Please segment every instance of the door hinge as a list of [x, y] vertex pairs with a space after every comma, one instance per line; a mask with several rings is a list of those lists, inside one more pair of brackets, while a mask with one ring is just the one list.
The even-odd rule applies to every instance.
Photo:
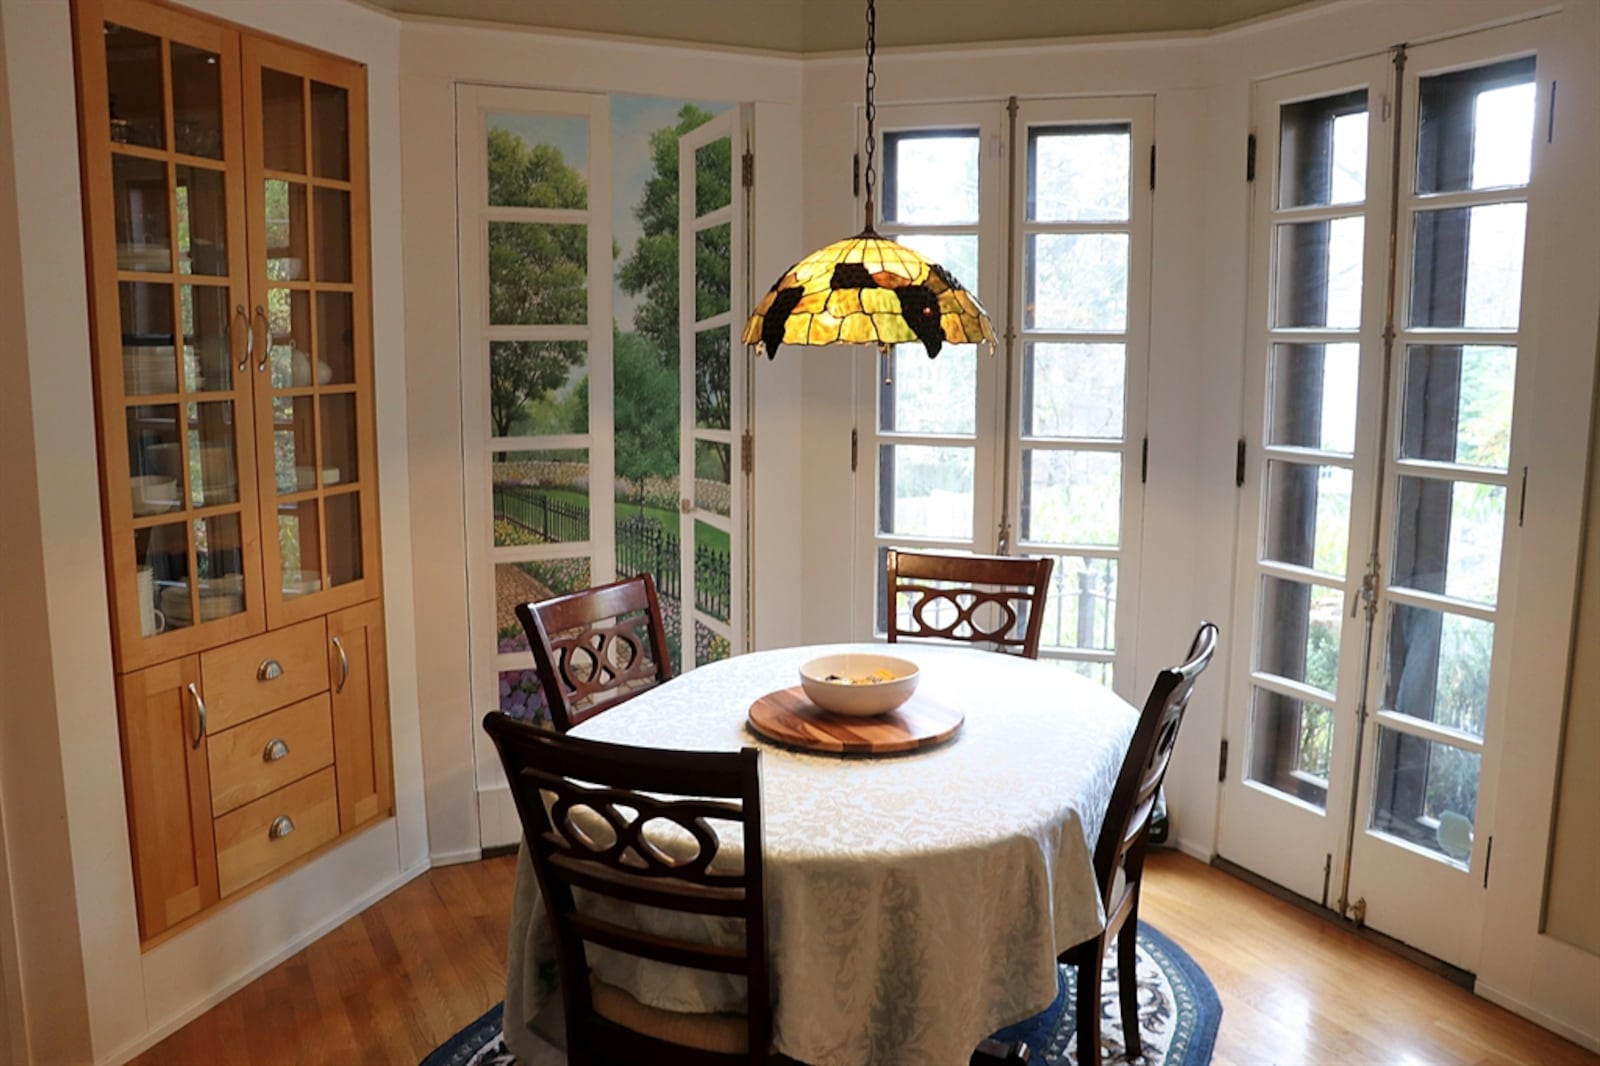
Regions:
[[852, 473], [857, 472], [858, 458], [858, 448], [859, 438], [857, 429], [852, 428], [850, 442], [850, 468]]
[[755, 161], [753, 152], [747, 149], [742, 156], [742, 186], [747, 189], [753, 188], [755, 168]]
[[1237, 441], [1235, 472], [1236, 487], [1242, 487], [1245, 482], [1246, 460], [1246, 440], [1242, 437]]
[[748, 475], [753, 473], [754, 465], [754, 440], [752, 431], [746, 428], [741, 437], [741, 473]]
[[861, 192], [860, 155], [858, 153], [852, 156], [852, 193], [853, 197], [860, 198]]
[[1247, 138], [1246, 182], [1254, 182], [1256, 174], [1256, 153], [1257, 143], [1255, 133], [1250, 133]]
[[1227, 739], [1223, 738], [1220, 742], [1218, 772], [1218, 782], [1225, 782], [1228, 763], [1229, 743]]
[[1148, 480], [1149, 450], [1149, 440], [1147, 435], [1143, 439], [1141, 447], [1141, 466], [1140, 483], [1145, 484]]
[[1149, 187], [1153, 191], [1156, 187], [1156, 169], [1157, 155], [1156, 146], [1153, 142], [1150, 147]]

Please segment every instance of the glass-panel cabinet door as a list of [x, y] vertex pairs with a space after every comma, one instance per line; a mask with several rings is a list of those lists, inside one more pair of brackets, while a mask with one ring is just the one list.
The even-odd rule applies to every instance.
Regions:
[[359, 66], [330, 58], [311, 57], [253, 39], [245, 42], [244, 83], [249, 186], [256, 195], [249, 222], [256, 301], [250, 312], [256, 353], [248, 372], [254, 376], [263, 519], [262, 536], [268, 620], [275, 626], [369, 599], [377, 593], [370, 320], [366, 283], [368, 275], [365, 146], [350, 137], [364, 113], [364, 74]]
[[254, 442], [249, 433], [248, 327], [242, 130], [222, 116], [238, 113], [239, 61], [237, 39], [215, 25], [171, 11], [109, 0], [97, 10], [80, 10], [77, 28], [85, 70], [82, 98], [86, 185], [111, 194], [88, 198], [105, 484], [114, 557], [112, 569], [120, 667], [131, 669], [260, 630], [264, 622], [260, 574], [248, 545], [258, 524], [253, 490]]

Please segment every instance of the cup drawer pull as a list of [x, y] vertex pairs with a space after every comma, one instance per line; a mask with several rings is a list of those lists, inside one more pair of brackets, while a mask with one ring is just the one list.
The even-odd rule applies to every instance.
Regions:
[[283, 676], [285, 671], [280, 662], [273, 658], [267, 658], [258, 665], [257, 676], [258, 681], [264, 682], [273, 680]]
[[281, 815], [274, 819], [269, 828], [269, 839], [276, 840], [287, 836], [295, 830], [295, 825], [292, 819], [286, 815]]
[[282, 738], [274, 738], [265, 747], [263, 753], [263, 762], [274, 762], [282, 759], [290, 753], [290, 748]]

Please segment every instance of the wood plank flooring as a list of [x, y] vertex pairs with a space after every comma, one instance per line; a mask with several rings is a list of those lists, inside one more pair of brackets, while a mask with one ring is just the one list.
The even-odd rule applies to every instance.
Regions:
[[[1290, 1064], [1385, 1066], [1524, 1064], [1534, 1066], [1600, 1066], [1597, 1056], [1364, 941], [1195, 860], [1167, 850], [1151, 857], [1146, 876], [1143, 916], [1181, 945], [1213, 979], [1224, 1007], [1214, 1066]], [[514, 859], [505, 857], [432, 870], [349, 921], [133, 1061], [141, 1066], [265, 1066], [361, 1063], [376, 1066], [411, 1066], [502, 997]]]

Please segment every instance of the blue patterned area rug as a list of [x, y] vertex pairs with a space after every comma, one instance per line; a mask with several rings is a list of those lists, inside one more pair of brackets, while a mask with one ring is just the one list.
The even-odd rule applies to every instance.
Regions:
[[[1147, 923], [1140, 922], [1138, 945], [1138, 976], [1142, 1055], [1131, 1061], [1126, 1057], [1118, 1003], [1114, 952], [1109, 952], [1103, 976], [1101, 1063], [1111, 1066], [1132, 1061], [1139, 1066], [1205, 1066], [1210, 1063], [1221, 1014], [1221, 1006], [1211, 981], [1184, 951]], [[1041, 1014], [1000, 1031], [996, 1036], [1004, 1041], [1025, 1040], [1032, 1050], [1034, 1066], [1077, 1066], [1074, 1010], [1076, 975], [1071, 967], [1061, 967], [1057, 1000]], [[501, 1034], [501, 1005], [497, 1005], [431, 1053], [420, 1066], [516, 1066], [516, 1060], [507, 1052]]]

